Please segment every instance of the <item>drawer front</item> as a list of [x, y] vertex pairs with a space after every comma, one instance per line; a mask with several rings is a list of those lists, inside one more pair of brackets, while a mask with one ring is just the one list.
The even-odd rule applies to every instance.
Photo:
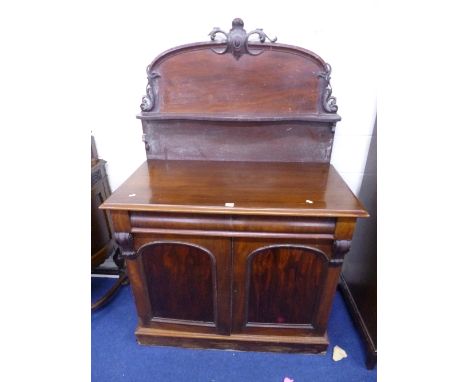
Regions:
[[283, 216], [274, 217], [266, 216], [238, 215], [192, 214], [137, 212], [131, 212], [130, 217], [133, 232], [150, 233], [160, 234], [177, 232], [179, 234], [210, 236], [243, 237], [294, 237], [332, 239], [335, 230], [336, 218], [289, 217]]

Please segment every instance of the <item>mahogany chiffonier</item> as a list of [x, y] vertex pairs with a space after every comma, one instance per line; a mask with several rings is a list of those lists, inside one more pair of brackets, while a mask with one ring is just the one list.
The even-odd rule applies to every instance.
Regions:
[[[180, 46], [162, 53], [147, 68], [148, 83], [140, 114], [147, 160], [100, 207], [110, 211], [118, 242], [125, 258], [139, 321], [135, 334], [139, 343], [204, 348], [311, 353], [322, 353], [328, 349], [327, 322], [345, 254], [349, 250], [356, 219], [369, 215], [330, 163], [335, 124], [339, 119], [335, 98], [331, 96], [330, 66], [314, 53], [298, 47], [274, 43], [260, 28], [247, 34], [240, 19], [235, 19], [229, 33], [216, 28], [210, 33], [211, 41]], [[250, 41], [253, 35], [258, 35], [258, 41]]]

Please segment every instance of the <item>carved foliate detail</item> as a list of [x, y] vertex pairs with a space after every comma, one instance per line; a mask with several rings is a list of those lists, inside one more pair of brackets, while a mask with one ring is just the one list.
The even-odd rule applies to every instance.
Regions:
[[115, 232], [115, 239], [121, 250], [121, 255], [125, 258], [135, 258], [136, 254], [136, 252], [134, 249], [133, 235], [131, 233], [125, 232]]
[[322, 106], [325, 112], [330, 113], [335, 113], [338, 111], [338, 107], [336, 103], [336, 97], [332, 96], [332, 88], [330, 84], [331, 72], [332, 70], [330, 64], [327, 63], [325, 66], [325, 72], [319, 73], [319, 77], [323, 78], [325, 82], [325, 88], [323, 94], [322, 102]]
[[142, 98], [142, 102], [140, 106], [142, 111], [150, 111], [153, 109], [157, 95], [157, 86], [156, 79], [160, 77], [160, 76], [157, 72], [151, 71], [151, 67], [147, 67], [147, 77], [148, 81], [146, 89], [146, 95]]
[[263, 29], [256, 29], [248, 33], [244, 28], [244, 23], [242, 19], [237, 18], [232, 21], [232, 27], [228, 34], [216, 26], [209, 34], [212, 41], [214, 41], [217, 34], [223, 34], [226, 38], [226, 46], [223, 50], [219, 51], [215, 49], [211, 50], [220, 55], [228, 53], [232, 53], [235, 58], [239, 59], [243, 54], [247, 54], [255, 56], [263, 53], [263, 50], [256, 50], [254, 51], [250, 50], [248, 43], [249, 41], [249, 37], [256, 34], [259, 38], [260, 43], [264, 43], [267, 39], [272, 43], [276, 42], [277, 38], [270, 39], [263, 31]]
[[351, 241], [347, 240], [335, 240], [333, 243], [333, 257], [334, 258], [329, 261], [330, 265], [335, 266], [339, 266], [343, 263], [345, 255], [349, 252], [351, 245]]

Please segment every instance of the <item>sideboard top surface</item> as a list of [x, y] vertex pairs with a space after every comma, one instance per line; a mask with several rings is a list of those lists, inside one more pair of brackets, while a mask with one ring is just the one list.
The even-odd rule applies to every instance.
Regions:
[[107, 200], [100, 208], [117, 210], [231, 214], [345, 217], [368, 217], [367, 212], [332, 165], [325, 163], [257, 162], [197, 161], [162, 160], [146, 160]]

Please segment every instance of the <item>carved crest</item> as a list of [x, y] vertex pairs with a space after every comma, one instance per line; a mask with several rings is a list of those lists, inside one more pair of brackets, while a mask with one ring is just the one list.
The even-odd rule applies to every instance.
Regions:
[[322, 102], [322, 106], [325, 112], [330, 113], [336, 113], [338, 110], [338, 106], [336, 103], [336, 98], [332, 96], [332, 88], [330, 84], [331, 72], [331, 66], [327, 63], [325, 67], [325, 72], [320, 73], [319, 76], [325, 80], [325, 88], [323, 94]]
[[244, 28], [244, 23], [242, 19], [237, 18], [232, 21], [232, 27], [228, 34], [217, 27], [216, 27], [208, 34], [213, 42], [217, 34], [223, 34], [226, 38], [226, 46], [223, 50], [219, 51], [215, 49], [211, 50], [220, 55], [228, 53], [232, 53], [235, 58], [239, 59], [243, 54], [247, 54], [255, 56], [264, 52], [260, 50], [251, 51], [248, 44], [250, 36], [257, 34], [260, 42], [263, 43], [268, 39], [272, 43], [276, 42], [277, 38], [271, 39], [263, 32], [263, 29], [256, 29], [248, 33]]

